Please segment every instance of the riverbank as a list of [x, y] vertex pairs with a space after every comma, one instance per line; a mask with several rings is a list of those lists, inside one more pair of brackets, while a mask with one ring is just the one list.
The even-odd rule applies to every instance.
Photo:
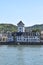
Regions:
[[43, 45], [43, 42], [30, 42], [32, 43], [28, 42], [30, 43], [26, 42], [19, 42], [21, 43], [13, 42], [0, 42], [0, 45]]

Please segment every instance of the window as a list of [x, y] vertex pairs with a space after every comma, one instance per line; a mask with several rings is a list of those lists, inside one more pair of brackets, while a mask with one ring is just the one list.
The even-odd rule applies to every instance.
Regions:
[[0, 37], [0, 42], [2, 40]]
[[21, 31], [21, 28], [20, 29]]
[[18, 38], [18, 40], [19, 40], [19, 39]]
[[28, 42], [28, 39], [27, 40]]
[[25, 39], [24, 40], [25, 42]]

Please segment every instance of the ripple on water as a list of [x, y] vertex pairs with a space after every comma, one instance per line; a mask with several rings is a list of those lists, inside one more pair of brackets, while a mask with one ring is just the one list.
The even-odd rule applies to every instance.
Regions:
[[27, 45], [29, 46], [25, 45], [26, 46], [21, 45], [17, 46], [18, 45], [14, 46], [2, 45], [4, 46], [0, 46], [0, 65], [43, 65], [43, 45], [38, 45], [40, 46], [35, 45], [37, 46], [33, 45]]

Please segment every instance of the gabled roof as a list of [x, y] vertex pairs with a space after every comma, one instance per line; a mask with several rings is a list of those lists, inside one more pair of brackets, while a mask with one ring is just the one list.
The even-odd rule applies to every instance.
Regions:
[[25, 24], [21, 21], [16, 25], [23, 25]]

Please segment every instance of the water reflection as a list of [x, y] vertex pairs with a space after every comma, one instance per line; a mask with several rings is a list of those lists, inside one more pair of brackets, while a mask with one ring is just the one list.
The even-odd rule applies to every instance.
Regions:
[[22, 57], [24, 57], [23, 53], [23, 49], [20, 45], [20, 47], [18, 47], [18, 51], [17, 60], [18, 65], [25, 65], [24, 62], [24, 58]]

